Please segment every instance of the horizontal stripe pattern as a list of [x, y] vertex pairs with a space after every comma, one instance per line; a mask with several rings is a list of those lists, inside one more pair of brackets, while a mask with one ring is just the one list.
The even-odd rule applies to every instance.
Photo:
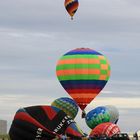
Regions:
[[[71, 95], [75, 100], [76, 98], [80, 100], [82, 99], [84, 98], [84, 99], [85, 100], [85, 97], [87, 99], [94, 99], [92, 98], [96, 97], [97, 93], [92, 94], [94, 93], [87, 94], [87, 93], [80, 94], [80, 95], [79, 97], [79, 93], [75, 94], [71, 94]], [[82, 101], [84, 104], [85, 101], [84, 102], [83, 101], [83, 100], [80, 102], [82, 103]]]
[[58, 62], [56, 68], [56, 73], [59, 80], [64, 89], [71, 95], [74, 99], [79, 104], [80, 108], [84, 108], [85, 105], [83, 104], [87, 104], [93, 100], [91, 99], [94, 99], [104, 87], [106, 84], [109, 78], [110, 74], [110, 66], [106, 58], [101, 54], [93, 50], [86, 48], [79, 48], [81, 49], [76, 49], [69, 52], [62, 56]]
[[68, 59], [60, 60], [58, 64], [56, 65], [70, 64], [100, 64], [100, 60], [98, 59], [90, 58], [92, 59], [86, 58], [76, 58], [78, 59], [74, 58], [72, 59]]
[[[100, 55], [86, 54], [77, 54], [73, 55], [65, 55], [61, 57], [61, 60], [68, 59], [72, 59], [76, 58], [75, 59], [81, 58], [85, 57], [83, 58], [92, 59], [90, 58], [99, 59], [100, 58], [101, 59]], [[104, 58], [103, 56], [102, 59]], [[83, 57], [83, 55], [84, 55], [84, 56]]]
[[86, 79], [88, 80], [70, 80], [64, 81], [60, 81], [60, 83], [64, 86], [68, 84], [70, 85], [68, 86], [73, 85], [73, 86], [76, 85], [83, 85], [81, 84], [85, 85], [83, 84], [92, 85], [98, 85], [96, 86], [101, 85], [103, 85], [107, 83], [107, 81], [101, 80], [90, 80]]
[[68, 75], [58, 76], [59, 81], [68, 80], [88, 80], [86, 79], [91, 80], [108, 80], [109, 77], [107, 75], [101, 76], [103, 75], [93, 75], [85, 74], [87, 75], [83, 74], [85, 75], [78, 74], [80, 75], [76, 74], [78, 75], [69, 75], [71, 76]]
[[[62, 57], [62, 58], [58, 63], [56, 69], [56, 73], [60, 81], [63, 80], [68, 80], [70, 78], [72, 80], [76, 79], [75, 80], [79, 79], [79, 76], [81, 80], [85, 79], [91, 79], [93, 78], [95, 80], [108, 80], [110, 75], [110, 66], [107, 61], [105, 57], [103, 56], [99, 57], [99, 56], [95, 59], [91, 57], [91, 55], [90, 54], [91, 59], [88, 58], [88, 56], [87, 54], [85, 59], [84, 56], [85, 56], [84, 54], [82, 59], [82, 55], [78, 55], [78, 57], [77, 58], [73, 58], [69, 55], [68, 54], [68, 59]], [[102, 59], [98, 59], [98, 57], [100, 58]]]
[[61, 76], [62, 74], [62, 76], [66, 75], [70, 75], [83, 74], [100, 74], [100, 70], [98, 69], [70, 69], [68, 70], [61, 70], [57, 71], [57, 76]]
[[65, 55], [69, 55], [80, 54], [89, 54], [98, 55], [102, 55], [102, 54], [96, 51], [92, 50], [88, 48], [78, 48], [76, 49], [71, 51], [65, 54]]
[[94, 65], [92, 64], [83, 64], [85, 65], [81, 64], [75, 64], [77, 65], [73, 64], [64, 64], [62, 65], [57, 65], [56, 71], [57, 69], [57, 71], [60, 70], [66, 69], [64, 70], [71, 69], [100, 69], [101, 65], [99, 64]]
[[73, 94], [75, 94], [80, 93], [82, 96], [83, 93], [87, 95], [87, 94], [92, 93], [96, 93], [96, 94], [100, 92], [102, 90], [100, 89], [88, 89], [84, 88], [86, 89], [67, 89], [67, 92]]

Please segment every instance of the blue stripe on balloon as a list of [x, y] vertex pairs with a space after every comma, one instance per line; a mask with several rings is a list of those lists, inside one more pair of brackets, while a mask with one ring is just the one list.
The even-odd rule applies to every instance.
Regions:
[[83, 50], [85, 51], [77, 50], [73, 50], [75, 51], [71, 51], [65, 54], [65, 55], [69, 55], [82, 54], [86, 54], [84, 55], [89, 54], [98, 55], [102, 55], [102, 54], [97, 52], [93, 50]]
[[95, 88], [96, 89], [101, 89], [106, 85], [107, 81], [103, 80], [66, 80], [64, 81], [60, 81], [61, 85], [66, 89], [76, 89], [78, 88], [83, 89], [81, 88], [85, 89], [89, 89], [87, 88], [91, 89]]
[[78, 130], [75, 123], [74, 123], [70, 124], [69, 128], [70, 127], [77, 132]]
[[61, 110], [59, 108], [52, 106], [51, 107], [55, 112], [59, 112]]

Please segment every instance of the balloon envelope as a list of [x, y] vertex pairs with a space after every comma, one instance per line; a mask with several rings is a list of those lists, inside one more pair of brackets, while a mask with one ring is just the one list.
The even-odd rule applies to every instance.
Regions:
[[110, 74], [110, 66], [105, 56], [98, 52], [88, 48], [79, 48], [71, 51], [70, 51], [62, 56], [58, 62], [56, 68], [56, 72], [58, 79], [60, 82], [62, 86], [69, 94], [78, 104], [81, 109], [84, 110], [87, 105], [97, 96], [104, 87], [106, 84], [109, 78]]
[[79, 4], [78, 0], [65, 0], [64, 5], [67, 11], [73, 20], [73, 17], [76, 12], [78, 8]]
[[119, 111], [118, 110], [115, 106], [111, 105], [106, 105], [105, 107], [107, 108], [110, 115], [110, 122], [114, 123], [118, 123], [117, 122], [119, 119]]
[[89, 112], [87, 114], [85, 118], [87, 126], [88, 125], [92, 130], [94, 128], [98, 125], [105, 122], [109, 122], [110, 120], [110, 115], [107, 109], [103, 106], [98, 106], [100, 107], [97, 107]]
[[111, 137], [116, 134], [119, 134], [120, 132], [120, 130], [118, 126], [117, 125], [110, 122], [106, 122], [108, 123], [104, 123], [100, 124], [94, 128], [91, 132], [89, 136], [92, 137], [99, 137], [104, 136]]
[[65, 132], [68, 137], [74, 138], [77, 139], [75, 138], [80, 138], [84, 136], [84, 133], [83, 132], [75, 122], [75, 124], [73, 123], [69, 125]]
[[28, 107], [20, 109], [16, 112], [15, 116], [10, 129], [9, 133], [11, 140], [35, 140], [35, 138], [45, 139], [46, 138], [51, 139], [58, 135], [59, 138], [59, 134], [63, 134], [65, 131], [69, 126], [71, 124], [75, 125], [75, 122], [61, 110], [55, 107], [49, 106], [30, 106], [32, 107]]
[[75, 118], [78, 112], [78, 106], [76, 102], [70, 98], [66, 97], [61, 97], [63, 98], [59, 98], [53, 101], [51, 105], [56, 107], [62, 110], [73, 119]]

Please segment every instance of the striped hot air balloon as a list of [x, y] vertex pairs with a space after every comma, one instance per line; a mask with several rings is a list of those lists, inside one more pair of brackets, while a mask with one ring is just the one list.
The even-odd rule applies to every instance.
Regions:
[[78, 8], [79, 4], [78, 0], [65, 0], [64, 5], [67, 11], [71, 17], [72, 20], [73, 18], [73, 17], [76, 12]]
[[62, 56], [58, 62], [56, 68], [56, 72], [58, 79], [60, 82], [62, 86], [77, 103], [82, 110], [84, 110], [87, 105], [97, 96], [104, 87], [106, 84], [109, 78], [110, 74], [110, 66], [106, 57], [100, 53], [94, 50], [87, 48], [79, 48], [71, 51], [70, 51]]

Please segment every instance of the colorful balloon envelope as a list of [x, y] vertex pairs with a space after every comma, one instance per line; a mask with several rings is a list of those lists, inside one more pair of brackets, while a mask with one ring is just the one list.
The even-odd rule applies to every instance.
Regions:
[[64, 5], [68, 13], [71, 17], [72, 20], [73, 18], [73, 17], [76, 12], [78, 8], [79, 4], [78, 0], [65, 0]]
[[109, 122], [110, 120], [110, 115], [107, 109], [108, 108], [103, 107], [105, 106], [101, 106], [99, 107], [98, 107], [94, 109], [87, 113], [86, 118], [85, 116], [86, 124], [92, 129], [96, 127], [96, 126], [100, 124], [105, 122]]
[[56, 68], [56, 73], [59, 80], [62, 86], [77, 103], [82, 110], [84, 110], [87, 105], [97, 96], [104, 87], [106, 84], [109, 78], [110, 74], [110, 66], [108, 62], [107, 58], [100, 53], [94, 50], [87, 48], [79, 48], [71, 51], [70, 51], [62, 56], [58, 62]]
[[117, 108], [115, 106], [111, 105], [106, 105], [105, 107], [107, 108], [110, 115], [110, 121], [108, 121], [116, 124], [118, 122], [119, 118], [119, 112]]
[[76, 102], [72, 99], [67, 97], [61, 97], [63, 98], [59, 98], [53, 101], [51, 105], [56, 107], [62, 110], [73, 119], [75, 118], [78, 112], [78, 106]]
[[102, 137], [106, 136], [107, 137], [111, 137], [116, 134], [119, 134], [120, 132], [120, 130], [118, 126], [117, 125], [110, 122], [106, 122], [108, 123], [104, 123], [100, 124], [94, 128], [91, 132], [89, 136], [92, 137]]
[[75, 137], [75, 140], [79, 138], [81, 138], [85, 135], [84, 134], [80, 127], [75, 123], [75, 125], [73, 122], [72, 125], [71, 123], [67, 129], [66, 128], [65, 134], [69, 137], [70, 137], [74, 139]]
[[61, 110], [55, 107], [49, 106], [30, 106], [32, 107], [28, 107], [20, 109], [16, 112], [15, 116], [10, 129], [9, 133], [11, 140], [33, 140], [38, 139], [43, 140], [48, 139], [52, 139], [56, 137], [60, 137], [60, 134], [64, 134], [66, 130], [71, 124], [75, 125], [76, 123], [68, 116]]

